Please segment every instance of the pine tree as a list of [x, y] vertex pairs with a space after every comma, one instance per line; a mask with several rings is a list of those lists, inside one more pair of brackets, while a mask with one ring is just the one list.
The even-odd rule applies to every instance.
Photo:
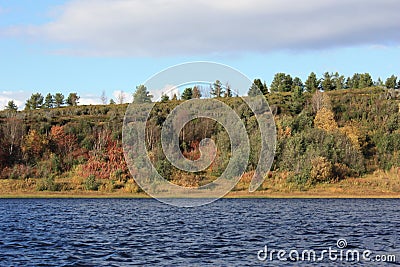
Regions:
[[193, 89], [189, 87], [187, 89], [186, 87], [182, 94], [181, 99], [184, 100], [189, 100], [193, 98]]
[[371, 75], [368, 73], [363, 73], [365, 74], [360, 74], [360, 75], [359, 87], [357, 88], [364, 88], [373, 86], [373, 81]]
[[229, 83], [226, 83], [225, 88], [224, 97], [232, 97], [232, 92], [231, 87]]
[[313, 93], [317, 91], [319, 86], [319, 80], [317, 78], [316, 74], [313, 72], [311, 72], [307, 79], [305, 83], [305, 87], [307, 92]]
[[261, 79], [254, 79], [253, 84], [257, 86], [260, 91], [261, 91], [263, 95], [265, 95], [269, 93], [268, 90], [267, 86], [264, 80], [264, 83], [261, 82]]
[[304, 89], [304, 87], [303, 83], [300, 78], [296, 77], [293, 80], [292, 88], [292, 92], [301, 93], [303, 93]]
[[385, 83], [386, 88], [391, 89], [395, 89], [397, 86], [397, 77], [394, 75], [390, 76], [392, 77], [387, 78], [386, 82]]
[[8, 101], [8, 103], [6, 107], [5, 108], [6, 110], [15, 112], [19, 109], [18, 108], [14, 101], [12, 100], [10, 101]]
[[60, 107], [64, 105], [64, 95], [61, 93], [56, 93], [54, 97], [55, 105], [55, 107], [59, 108]]
[[256, 84], [253, 82], [251, 86], [248, 91], [248, 96], [253, 97], [257, 96], [261, 94], [261, 92]]
[[345, 77], [343, 75], [339, 75], [339, 74], [337, 71], [332, 77], [332, 79], [334, 86], [336, 90], [340, 90], [345, 88]]
[[290, 92], [292, 89], [293, 81], [292, 77], [288, 74], [287, 75], [284, 73], [279, 73], [275, 74], [274, 78], [271, 84], [271, 92]]
[[66, 101], [66, 103], [70, 106], [77, 106], [79, 102], [80, 97], [79, 97], [77, 93], [70, 93]]
[[222, 96], [224, 93], [223, 86], [222, 88], [222, 83], [218, 80], [216, 80], [211, 89], [211, 90], [210, 94], [215, 97], [222, 97]]
[[45, 98], [45, 100], [43, 106], [45, 108], [53, 108], [54, 106], [54, 98], [52, 94], [48, 93]]
[[148, 92], [146, 87], [144, 85], [140, 85], [136, 87], [136, 90], [133, 96], [134, 99], [133, 100], [134, 103], [151, 103], [151, 98], [153, 98], [153, 96]]
[[162, 94], [161, 96], [161, 100], [159, 101], [164, 102], [168, 102], [169, 100], [169, 96], [165, 94]]
[[335, 90], [335, 85], [333, 81], [332, 82], [332, 77], [330, 73], [325, 71], [323, 79], [321, 83], [321, 86], [324, 91], [330, 91]]
[[25, 107], [26, 110], [32, 110], [37, 109], [42, 107], [43, 103], [43, 97], [40, 93], [36, 93], [31, 95], [30, 99], [27, 100]]

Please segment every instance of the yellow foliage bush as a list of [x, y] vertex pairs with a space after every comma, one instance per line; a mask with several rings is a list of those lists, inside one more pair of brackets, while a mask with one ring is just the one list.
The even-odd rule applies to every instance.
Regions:
[[364, 136], [361, 129], [361, 127], [362, 126], [355, 122], [351, 122], [349, 123], [345, 123], [347, 124], [339, 129], [339, 130], [348, 137], [354, 146], [355, 147], [359, 149], [365, 145], [366, 143], [365, 133]]
[[315, 183], [330, 181], [330, 180], [334, 179], [333, 165], [332, 164], [329, 160], [324, 157], [317, 157], [312, 160], [312, 166], [310, 174], [310, 182], [314, 184]]
[[337, 123], [334, 118], [334, 114], [331, 110], [324, 107], [322, 107], [317, 113], [314, 120], [314, 124], [316, 128], [322, 129], [328, 132], [332, 132], [338, 129], [338, 127]]

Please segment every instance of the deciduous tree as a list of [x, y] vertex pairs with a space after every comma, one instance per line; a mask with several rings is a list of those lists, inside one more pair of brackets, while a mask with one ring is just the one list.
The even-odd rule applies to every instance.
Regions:
[[201, 98], [202, 96], [200, 89], [198, 86], [194, 86], [193, 89], [193, 98]]

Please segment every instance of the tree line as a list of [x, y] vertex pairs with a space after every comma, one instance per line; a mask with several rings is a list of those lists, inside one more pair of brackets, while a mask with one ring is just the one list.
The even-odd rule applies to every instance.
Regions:
[[[305, 92], [314, 93], [319, 90], [322, 91], [331, 91], [345, 89], [360, 89], [374, 86], [385, 87], [388, 89], [400, 89], [400, 81], [397, 76], [392, 75], [383, 82], [379, 77], [375, 82], [369, 73], [356, 73], [347, 78], [337, 72], [333, 73], [325, 72], [320, 78], [313, 72], [311, 72], [304, 83], [299, 77], [293, 77], [289, 74], [281, 72], [275, 74], [269, 88], [265, 81], [255, 78], [247, 93], [250, 96], [256, 96], [260, 91], [264, 95], [271, 93], [288, 92], [293, 92], [298, 96]], [[77, 93], [70, 93], [66, 99], [62, 93], [53, 94], [49, 93], [44, 97], [39, 93], [35, 93], [25, 102], [25, 110], [32, 110], [42, 108], [58, 108], [64, 106], [77, 106], [80, 98]], [[217, 80], [206, 89], [197, 86], [184, 88], [180, 100], [188, 100], [193, 98], [210, 97], [231, 97], [236, 96], [228, 82], [224, 85], [221, 81]], [[133, 103], [141, 103], [152, 102], [153, 97], [144, 85], [138, 85], [133, 95]], [[165, 102], [171, 100], [179, 100], [176, 94], [171, 98], [165, 94], [161, 94], [161, 102]], [[14, 101], [10, 100], [5, 108], [7, 110], [12, 110], [16, 111], [18, 108]], [[107, 99], [104, 90], [100, 98], [103, 105], [107, 104]], [[109, 103], [111, 105], [116, 103], [112, 98]], [[121, 104], [123, 100], [117, 101]]]
[[[268, 190], [268, 181], [282, 180], [293, 186], [304, 188], [319, 183], [332, 183], [348, 177], [356, 177], [379, 170], [389, 170], [400, 167], [400, 110], [398, 99], [387, 96], [390, 91], [382, 87], [373, 87], [357, 90], [338, 90], [321, 92], [318, 87], [315, 93], [305, 93], [299, 96], [295, 90], [285, 93], [267, 93], [266, 97], [274, 116], [277, 130], [277, 143], [274, 163], [267, 180], [261, 189]], [[95, 105], [91, 106], [73, 106], [56, 109], [48, 109], [40, 108], [23, 112], [0, 111], [0, 179], [13, 179], [21, 181], [21, 186], [28, 186], [31, 182], [37, 190], [102, 190], [106, 191], [123, 190], [130, 192], [140, 190], [132, 179], [135, 172], [130, 173], [125, 163], [122, 145], [122, 126], [126, 109], [126, 105]], [[204, 138], [213, 138], [218, 149], [215, 159], [208, 169], [197, 173], [186, 173], [174, 167], [165, 156], [161, 144], [161, 131], [165, 120], [173, 109], [185, 100], [157, 101], [146, 124], [146, 146], [153, 164], [158, 171], [171, 182], [186, 186], [198, 186], [206, 184], [220, 175], [225, 169], [229, 161], [231, 148], [228, 134], [219, 124], [210, 119], [200, 118], [189, 122], [181, 131], [179, 141], [181, 152], [188, 159], [197, 160], [200, 154], [199, 145]], [[220, 100], [232, 108], [244, 123], [248, 134], [251, 149], [247, 171], [251, 173], [257, 166], [261, 141], [256, 118], [244, 101], [238, 97], [225, 97], [226, 86], [216, 82], [218, 88], [212, 88], [214, 98], [219, 94]], [[135, 91], [134, 102], [139, 103], [135, 108], [136, 113], [147, 107], [139, 104], [151, 101], [153, 97], [144, 85], [139, 85]], [[197, 98], [197, 88], [184, 90], [180, 98]], [[257, 87], [265, 93], [264, 83], [256, 80]], [[219, 91], [218, 84], [222, 87]]]
[[[63, 94], [59, 93], [53, 94], [49, 93], [44, 97], [39, 93], [35, 93], [26, 101], [25, 106], [25, 110], [33, 110], [43, 108], [59, 108], [66, 105], [69, 106], [77, 106], [79, 102], [80, 96], [76, 93], [70, 93], [66, 99]], [[17, 111], [18, 109], [17, 105], [15, 104], [14, 100], [10, 100], [5, 108], [6, 110]]]

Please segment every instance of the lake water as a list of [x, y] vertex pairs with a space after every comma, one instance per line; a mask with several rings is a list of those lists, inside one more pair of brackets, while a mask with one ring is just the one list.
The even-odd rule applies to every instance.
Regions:
[[[296, 254], [284, 261], [272, 253], [272, 261], [268, 258], [263, 260], [266, 245], [269, 258], [271, 250], [298, 250], [300, 255], [304, 250], [314, 250], [317, 254], [330, 248], [339, 250], [336, 243], [340, 239], [345, 239], [347, 244], [341, 251], [358, 250], [362, 253], [369, 249], [373, 255], [395, 255], [398, 266], [400, 261], [400, 200], [326, 199], [223, 199], [202, 207], [192, 208], [175, 208], [151, 199], [0, 199], [0, 266], [201, 266], [318, 266], [355, 265], [343, 258], [330, 259], [326, 257], [317, 262], [296, 258]], [[384, 263], [361, 261], [357, 265], [368, 266], [391, 266], [397, 263]]]

